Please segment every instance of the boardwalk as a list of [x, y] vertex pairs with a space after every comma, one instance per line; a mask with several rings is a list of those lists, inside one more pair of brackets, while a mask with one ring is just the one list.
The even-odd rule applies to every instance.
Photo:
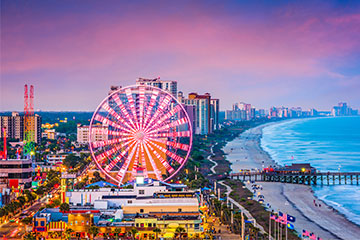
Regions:
[[297, 173], [286, 174], [269, 172], [271, 173], [259, 172], [246, 172], [242, 173], [234, 173], [230, 174], [230, 178], [245, 181], [253, 181], [274, 182], [278, 182], [298, 184], [313, 185], [339, 185], [344, 184], [359, 185], [359, 180], [360, 172], [330, 172], [324, 173], [320, 172], [311, 174]]

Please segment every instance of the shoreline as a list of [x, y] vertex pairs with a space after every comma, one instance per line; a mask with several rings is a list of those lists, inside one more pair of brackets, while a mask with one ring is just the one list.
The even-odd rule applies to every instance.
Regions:
[[[265, 198], [265, 203], [268, 203], [274, 211], [279, 211], [286, 212], [291, 215], [296, 217], [295, 228], [299, 234], [304, 229], [315, 234], [323, 239], [356, 239], [360, 234], [360, 227], [346, 218], [344, 215], [315, 196], [310, 186], [290, 184], [265, 182], [258, 182], [264, 189], [260, 192]], [[264, 167], [278, 165], [261, 146], [262, 129], [267, 126], [275, 124], [284, 123], [282, 122], [274, 122], [263, 124], [247, 130], [226, 145], [223, 149], [227, 156], [227, 160], [230, 162], [232, 171], [236, 172], [242, 169], [260, 169]], [[313, 201], [323, 206], [321, 207], [315, 207]], [[251, 184], [247, 183], [246, 186], [252, 191]]]

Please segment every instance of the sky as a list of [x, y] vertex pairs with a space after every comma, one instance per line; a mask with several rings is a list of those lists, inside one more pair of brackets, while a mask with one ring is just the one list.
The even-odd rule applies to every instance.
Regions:
[[221, 110], [230, 109], [233, 103], [241, 101], [253, 104], [257, 108], [268, 108], [272, 106], [300, 106], [305, 109], [313, 107], [320, 110], [328, 110], [340, 101], [345, 101], [354, 108], [360, 108], [360, 1], [272, 1], [114, 1], [30, 1], [2, 0], [1, 5], [1, 36], [0, 111], [23, 110], [23, 89], [25, 83], [35, 85], [35, 108], [44, 111], [61, 111], [74, 110], [93, 111], [107, 95], [110, 85], [132, 86], [138, 77], [154, 78], [159, 77], [164, 80], [177, 80], [179, 89], [185, 93], [194, 92], [201, 94], [208, 92], [215, 98], [219, 98]]

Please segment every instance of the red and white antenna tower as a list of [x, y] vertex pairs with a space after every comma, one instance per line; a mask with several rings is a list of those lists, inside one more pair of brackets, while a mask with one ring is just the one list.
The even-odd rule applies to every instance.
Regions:
[[27, 84], [25, 84], [24, 89], [24, 114], [26, 117], [29, 113], [28, 97], [28, 88]]
[[34, 115], [34, 87], [32, 84], [30, 87], [30, 100], [29, 111], [29, 115]]

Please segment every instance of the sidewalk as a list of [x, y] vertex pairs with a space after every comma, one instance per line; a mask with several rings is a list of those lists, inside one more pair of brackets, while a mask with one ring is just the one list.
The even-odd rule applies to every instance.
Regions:
[[[216, 239], [229, 240], [237, 240], [241, 239], [240, 235], [235, 235], [237, 234], [232, 233], [227, 229], [227, 225], [223, 225], [219, 226], [218, 222], [216, 222], [214, 227], [217, 233], [213, 235], [216, 236]], [[221, 232], [220, 235], [218, 232], [220, 228]]]
[[220, 181], [219, 183], [224, 186], [225, 186], [227, 190], [226, 195], [227, 195], [227, 199], [241, 210], [245, 215], [248, 219], [248, 220], [253, 222], [253, 225], [257, 228], [259, 228], [261, 233], [264, 234], [266, 234], [266, 232], [263, 227], [256, 222], [255, 218], [251, 215], [249, 211], [248, 211], [241, 205], [230, 197], [229, 196], [232, 190], [231, 187], [225, 184], [224, 181]]

